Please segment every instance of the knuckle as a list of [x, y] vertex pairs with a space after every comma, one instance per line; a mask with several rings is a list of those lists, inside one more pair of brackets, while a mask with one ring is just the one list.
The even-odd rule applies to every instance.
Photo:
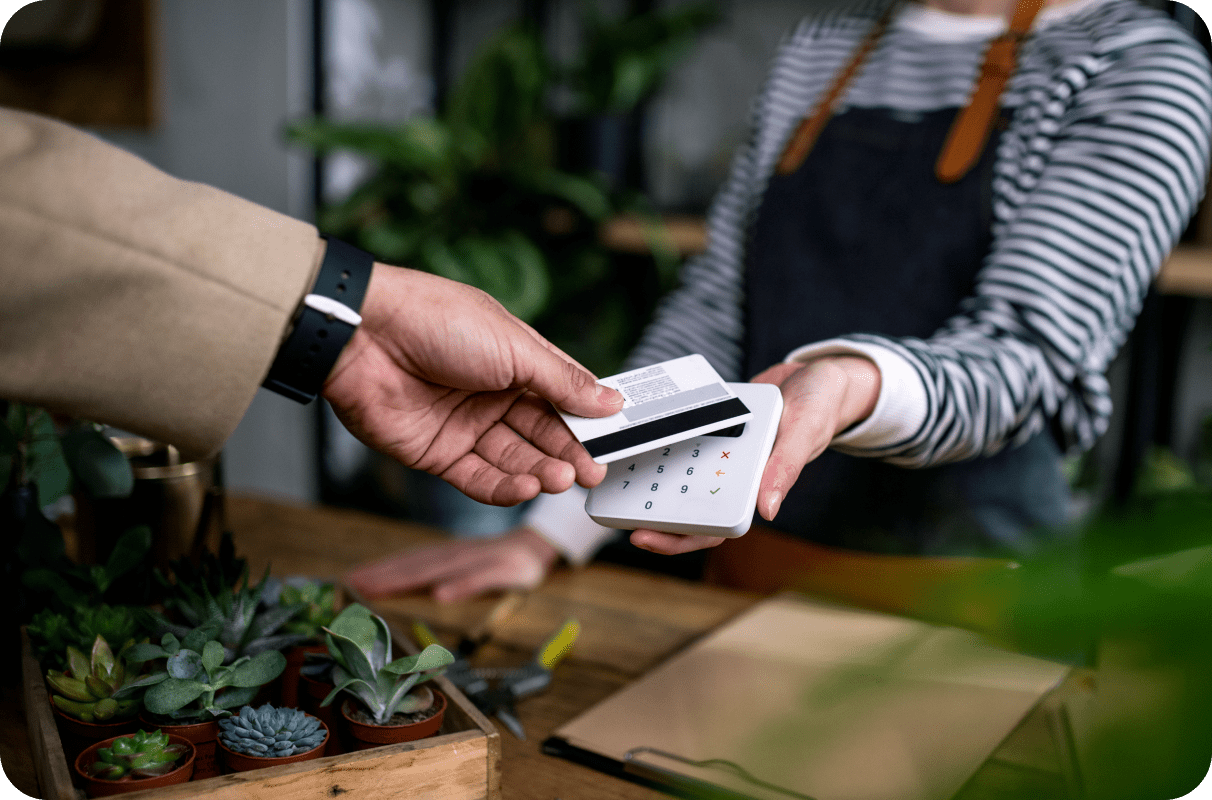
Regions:
[[578, 367], [570, 363], [565, 362], [565, 369], [568, 376], [568, 383], [573, 393], [578, 394], [584, 391], [591, 384], [590, 376]]

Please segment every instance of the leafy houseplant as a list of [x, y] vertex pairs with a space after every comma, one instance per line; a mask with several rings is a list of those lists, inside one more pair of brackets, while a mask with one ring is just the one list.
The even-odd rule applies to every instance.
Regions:
[[317, 718], [297, 709], [279, 708], [266, 704], [257, 709], [245, 705], [238, 714], [220, 720], [219, 739], [227, 765], [237, 772], [316, 758], [323, 755], [323, 746], [329, 734], [325, 725]]
[[[434, 732], [440, 725], [439, 713], [444, 709], [446, 699], [421, 684], [437, 675], [455, 659], [451, 653], [439, 645], [430, 645], [419, 654], [392, 660], [392, 645], [390, 632], [385, 621], [358, 603], [343, 610], [326, 630], [329, 651], [336, 663], [333, 669], [335, 687], [321, 705], [327, 706], [342, 692], [347, 692], [361, 703], [369, 723], [360, 727], [409, 728], [407, 724], [393, 723], [393, 715], [424, 714], [434, 709], [427, 717]], [[355, 737], [364, 742], [363, 733], [352, 716], [348, 705], [342, 711]], [[400, 729], [398, 742], [420, 737]]]
[[[399, 125], [341, 124], [318, 120], [293, 126], [288, 133], [294, 141], [324, 153], [340, 149], [375, 160], [376, 172], [345, 201], [324, 210], [319, 221], [324, 230], [353, 241], [385, 261], [410, 265], [484, 289], [518, 317], [531, 322], [545, 310], [562, 273], [600, 270], [603, 265], [575, 263], [581, 256], [601, 257], [594, 240], [596, 225], [612, 211], [608, 197], [595, 181], [555, 169], [550, 122], [542, 108], [549, 72], [535, 33], [514, 28], [500, 35], [477, 59], [450, 98], [449, 110], [439, 118], [413, 118]], [[564, 221], [562, 227], [581, 236], [553, 237], [542, 224], [553, 208]]]
[[35, 611], [48, 607], [65, 612], [72, 603], [56, 590], [64, 586], [30, 585], [24, 580], [32, 574], [72, 573], [80, 569], [67, 558], [61, 530], [44, 516], [40, 509], [66, 495], [74, 485], [94, 497], [120, 497], [129, 494], [133, 486], [133, 474], [125, 458], [93, 424], [75, 423], [60, 433], [48, 411], [27, 405], [0, 400], [0, 529], [6, 533], [0, 540], [0, 602], [8, 611], [4, 635], [16, 650], [17, 626], [28, 621]]
[[692, 3], [669, 9], [656, 9], [609, 18], [592, 4], [586, 4], [583, 20], [583, 44], [579, 56], [565, 72], [564, 80], [574, 94], [576, 112], [583, 114], [610, 114], [630, 111], [654, 93], [667, 73], [683, 56], [687, 48], [702, 31], [720, 18], [714, 3]]
[[54, 502], [71, 491], [74, 482], [79, 482], [92, 497], [124, 497], [133, 489], [133, 473], [124, 455], [102, 434], [99, 426], [83, 422], [73, 423], [60, 435], [50, 414], [44, 409], [8, 401], [4, 410], [4, 424], [0, 426], [0, 487], [33, 485], [37, 487], [40, 504], [44, 505]]
[[617, 24], [593, 15], [589, 28], [590, 48], [569, 69], [553, 64], [544, 51], [542, 37], [532, 25], [506, 28], [477, 54], [440, 116], [412, 118], [400, 124], [344, 123], [316, 120], [293, 125], [287, 137], [320, 153], [348, 152], [373, 163], [369, 177], [344, 200], [321, 211], [320, 228], [359, 245], [384, 261], [422, 269], [481, 288], [598, 375], [616, 371], [658, 295], [672, 283], [672, 269], [656, 274], [624, 275], [599, 240], [598, 227], [623, 204], [609, 192], [603, 177], [561, 166], [557, 143], [559, 116], [550, 108], [549, 96], [562, 91], [573, 96], [576, 116], [627, 112], [650, 93], [690, 39], [712, 16], [701, 7], [627, 16]]
[[87, 723], [103, 723], [111, 720], [118, 721], [134, 717], [139, 711], [139, 694], [148, 687], [160, 682], [165, 678], [164, 674], [140, 676], [127, 665], [125, 655], [135, 643], [132, 639], [115, 655], [103, 637], [99, 635], [95, 639], [89, 658], [73, 646], [68, 646], [66, 655], [69, 671], [48, 670], [46, 680], [53, 690], [52, 703], [63, 713]]

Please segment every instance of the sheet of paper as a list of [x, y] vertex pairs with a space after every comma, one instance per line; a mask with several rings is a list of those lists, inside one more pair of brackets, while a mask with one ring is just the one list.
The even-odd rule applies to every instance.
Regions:
[[575, 746], [626, 764], [629, 771], [660, 777], [663, 771], [764, 800], [809, 796], [818, 800], [945, 800], [952, 798], [1024, 716], [1069, 671], [1067, 666], [993, 648], [974, 634], [877, 613], [834, 607], [788, 594], [761, 603], [555, 731], [555, 735]]
[[622, 410], [609, 418], [591, 419], [562, 413], [565, 422], [597, 463], [603, 464], [679, 442], [688, 438], [744, 423], [752, 418], [752, 413], [720, 377], [703, 356], [695, 354], [601, 379], [600, 383], [620, 391], [626, 399]]

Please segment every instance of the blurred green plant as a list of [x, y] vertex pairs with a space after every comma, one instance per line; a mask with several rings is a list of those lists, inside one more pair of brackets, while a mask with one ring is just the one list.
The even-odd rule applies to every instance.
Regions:
[[362, 247], [382, 261], [414, 267], [481, 288], [599, 375], [616, 371], [659, 295], [672, 286], [677, 263], [658, 252], [655, 275], [620, 274], [597, 236], [600, 225], [620, 209], [644, 211], [643, 199], [612, 197], [601, 176], [577, 174], [558, 167], [556, 140], [557, 118], [547, 101], [556, 88], [571, 90], [578, 114], [627, 112], [652, 93], [691, 41], [715, 16], [704, 4], [608, 19], [589, 7], [586, 13], [586, 51], [570, 67], [552, 64], [533, 25], [520, 24], [506, 29], [484, 47], [452, 91], [445, 111], [437, 117], [417, 117], [398, 124], [348, 123], [313, 120], [289, 126], [286, 137], [321, 154], [344, 151], [372, 161], [372, 173], [344, 200], [322, 209], [318, 223], [324, 231]]
[[[485, 290], [521, 319], [532, 322], [546, 307], [553, 293], [552, 236], [542, 225], [554, 208], [565, 217], [565, 226], [570, 232], [582, 227], [589, 233], [613, 210], [604, 190], [591, 179], [558, 171], [553, 163], [550, 125], [542, 107], [550, 72], [534, 32], [518, 27], [501, 34], [481, 53], [452, 95], [448, 112], [440, 118], [414, 118], [398, 125], [339, 123], [318, 120], [292, 126], [289, 138], [324, 153], [340, 150], [372, 158], [376, 171], [344, 201], [323, 210], [319, 226], [368, 250], [381, 260], [420, 268]], [[565, 252], [565, 257], [584, 257], [596, 249], [590, 245], [585, 252]]]
[[133, 487], [133, 474], [126, 458], [101, 432], [101, 426], [85, 422], [74, 422], [58, 433], [50, 413], [43, 409], [9, 401], [4, 414], [4, 424], [0, 426], [0, 487], [8, 487], [11, 482], [18, 486], [32, 484], [37, 487], [40, 505], [46, 506], [71, 492], [74, 483], [78, 483], [93, 498], [128, 497]]
[[[41, 513], [41, 508], [76, 490], [94, 498], [115, 498], [129, 495], [133, 487], [133, 473], [125, 456], [102, 433], [99, 425], [77, 421], [58, 426], [48, 410], [16, 402], [0, 401], [0, 529], [5, 530], [3, 560], [3, 591], [12, 624], [27, 622], [37, 610], [46, 609], [69, 616], [95, 604], [146, 601], [147, 597], [133, 597], [132, 588], [137, 582], [118, 583], [117, 579], [144, 567], [150, 546], [150, 533], [144, 526], [125, 531], [104, 565], [77, 565], [68, 558], [61, 530]], [[123, 639], [110, 643], [117, 647]]]
[[653, 94], [671, 68], [681, 60], [692, 43], [706, 28], [718, 21], [720, 15], [715, 3], [692, 3], [669, 9], [656, 9], [614, 17], [602, 14], [596, 4], [586, 3], [583, 14], [584, 44], [578, 58], [564, 74], [565, 81], [574, 94], [577, 114], [610, 114], [628, 111]]
[[146, 525], [139, 525], [128, 530], [119, 537], [104, 564], [76, 564], [65, 556], [62, 541], [30, 543], [19, 551], [25, 568], [22, 577], [22, 585], [36, 596], [43, 598], [48, 606], [63, 613], [76, 613], [93, 606], [128, 596], [126, 581], [121, 581], [133, 573], [147, 568], [152, 544], [152, 533]]

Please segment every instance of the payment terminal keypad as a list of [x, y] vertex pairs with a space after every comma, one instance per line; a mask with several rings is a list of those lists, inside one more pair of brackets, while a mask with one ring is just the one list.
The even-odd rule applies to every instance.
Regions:
[[699, 436], [610, 463], [605, 480], [590, 492], [585, 507], [590, 517], [604, 526], [630, 530], [645, 528], [673, 533], [705, 535], [734, 538], [743, 535], [751, 525], [761, 476], [772, 448], [783, 406], [780, 389], [770, 384], [728, 384], [754, 413], [753, 420], [736, 428]]

